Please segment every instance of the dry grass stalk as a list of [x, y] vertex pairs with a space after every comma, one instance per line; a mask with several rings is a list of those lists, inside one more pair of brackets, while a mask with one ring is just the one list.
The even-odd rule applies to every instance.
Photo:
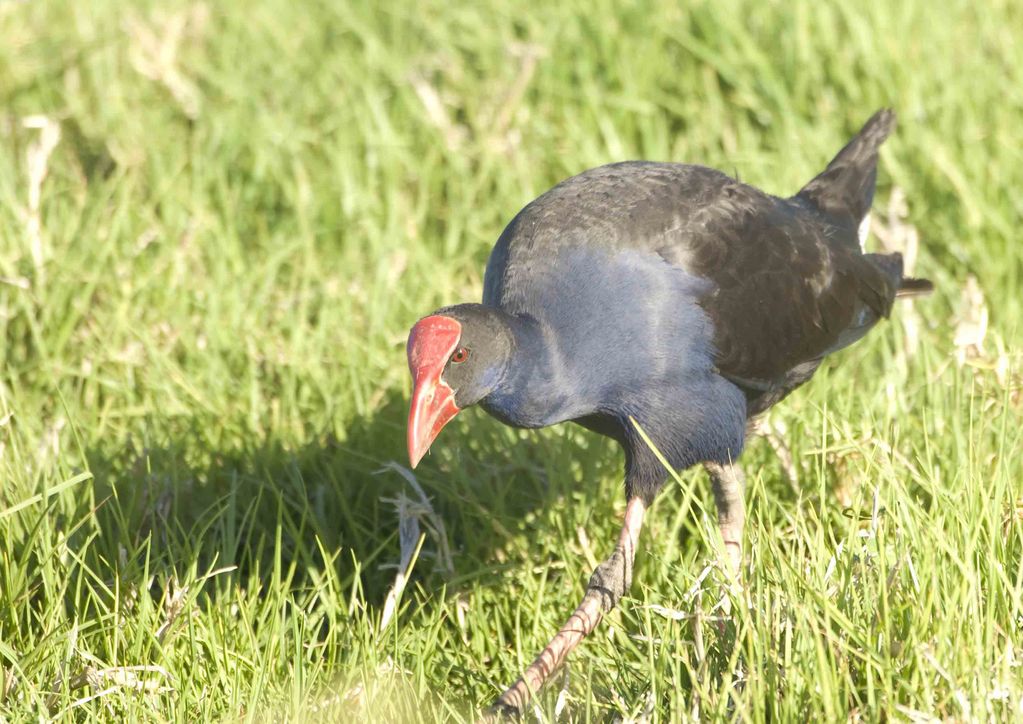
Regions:
[[415, 504], [403, 493], [392, 501], [396, 507], [399, 519], [399, 535], [400, 559], [394, 583], [385, 600], [380, 620], [379, 631], [383, 632], [393, 618], [405, 587], [406, 587], [416, 556], [421, 547], [424, 537], [420, 531], [418, 513]]
[[447, 575], [452, 575], [454, 571], [454, 566], [444, 522], [434, 509], [430, 500], [426, 495], [412, 471], [392, 461], [387, 463], [377, 474], [390, 470], [397, 472], [415, 491], [417, 497], [416, 506], [409, 508], [420, 519], [435, 542], [437, 547], [436, 556], [437, 562], [442, 571]]
[[400, 555], [395, 581], [385, 601], [378, 630], [383, 631], [393, 618], [415, 561], [425, 539], [420, 530], [420, 520], [437, 543], [436, 558], [439, 566], [448, 575], [454, 574], [454, 566], [447, 540], [446, 528], [442, 519], [437, 513], [413, 473], [408, 469], [392, 461], [376, 473], [392, 470], [399, 473], [415, 492], [418, 499], [414, 500], [402, 493], [395, 498], [384, 501], [394, 504], [398, 514]]
[[187, 118], [195, 120], [200, 112], [200, 94], [196, 85], [182, 73], [178, 66], [178, 57], [182, 42], [188, 35], [201, 36], [208, 21], [209, 9], [201, 3], [175, 13], [157, 15], [148, 23], [136, 15], [130, 15], [125, 21], [124, 26], [131, 42], [129, 56], [132, 66], [142, 75], [163, 85], [168, 90]]
[[441, 132], [448, 150], [454, 151], [460, 148], [467, 135], [467, 131], [465, 127], [451, 120], [448, 114], [444, 103], [435, 87], [420, 72], [413, 72], [409, 77], [409, 81], [423, 106], [429, 121]]
[[989, 314], [983, 292], [976, 278], [970, 274], [962, 291], [961, 301], [954, 334], [953, 342], [956, 349], [956, 360], [961, 367], [969, 360], [985, 356], [984, 343], [988, 330]]
[[516, 139], [508, 132], [515, 114], [521, 105], [522, 100], [535, 73], [539, 60], [547, 55], [546, 49], [536, 44], [514, 43], [509, 48], [509, 53], [520, 62], [515, 78], [495, 108], [492, 122], [487, 123], [491, 130], [489, 136], [489, 145], [499, 150], [507, 150], [513, 147]]
[[27, 153], [28, 179], [28, 205], [26, 217], [26, 231], [33, 263], [38, 271], [47, 257], [42, 234], [41, 207], [42, 187], [49, 171], [49, 160], [61, 137], [60, 124], [44, 115], [34, 115], [23, 119], [23, 125], [27, 128], [39, 130], [39, 135], [36, 141], [30, 144]]

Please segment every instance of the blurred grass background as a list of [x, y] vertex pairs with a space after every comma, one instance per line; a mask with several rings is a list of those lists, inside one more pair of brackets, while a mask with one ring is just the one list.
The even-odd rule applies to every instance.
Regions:
[[[477, 411], [460, 416], [416, 474], [433, 512], [388, 461], [404, 463], [405, 333], [415, 319], [442, 304], [479, 298], [484, 260], [503, 226], [521, 206], [566, 176], [603, 163], [638, 157], [713, 165], [782, 196], [795, 192], [879, 106], [895, 107], [901, 124], [882, 152], [878, 202], [881, 220], [894, 187], [904, 190], [906, 213], [889, 224], [920, 235], [918, 273], [935, 279], [940, 291], [835, 360], [770, 418], [794, 458], [787, 466], [764, 441], [751, 441], [747, 585], [727, 621], [720, 618], [712, 503], [702, 473], [664, 491], [644, 536], [633, 594], [539, 699], [539, 717], [566, 720], [1009, 720], [1023, 716], [1019, 329], [1023, 259], [1016, 236], [1023, 213], [1023, 6], [1015, 2], [773, 2], [453, 4], [442, 2], [66, 3], [5, 1], [0, 7], [0, 713], [5, 719], [457, 721], [470, 717], [512, 681], [579, 597], [593, 559], [607, 554], [622, 508], [619, 452], [593, 436], [567, 427], [527, 434], [508, 430]], [[399, 515], [425, 535], [395, 615], [382, 624], [399, 557]]]

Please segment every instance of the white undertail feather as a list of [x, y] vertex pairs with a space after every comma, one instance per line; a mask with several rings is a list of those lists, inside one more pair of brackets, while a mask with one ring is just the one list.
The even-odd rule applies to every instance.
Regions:
[[871, 218], [871, 214], [868, 212], [863, 218], [858, 227], [858, 238], [861, 249], [861, 252], [865, 252], [865, 243], [870, 231]]

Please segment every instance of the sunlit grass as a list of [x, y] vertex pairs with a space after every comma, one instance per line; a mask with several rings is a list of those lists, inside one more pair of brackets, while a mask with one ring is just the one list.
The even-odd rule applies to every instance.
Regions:
[[[922, 247], [916, 271], [938, 282], [938, 294], [912, 305], [920, 323], [915, 354], [907, 305], [865, 342], [841, 354], [771, 416], [794, 460], [790, 471], [763, 439], [746, 450], [749, 515], [745, 585], [724, 617], [710, 487], [696, 470], [669, 485], [648, 517], [632, 593], [537, 700], [541, 716], [575, 720], [649, 717], [660, 720], [1009, 720], [1023, 716], [1023, 466], [1020, 441], [1021, 195], [1023, 184], [1023, 20], [1018, 3], [757, 3], [734, 0], [683, 4], [545, 3], [526, 10], [498, 3], [284, 3], [4, 3], [0, 14], [0, 718], [24, 719], [433, 721], [469, 719], [518, 674], [580, 597], [591, 563], [608, 553], [623, 508], [620, 455], [612, 445], [574, 428], [517, 433], [472, 410], [447, 428], [416, 477], [445, 531], [443, 545], [415, 490], [386, 462], [404, 463], [405, 333], [417, 317], [443, 304], [479, 298], [484, 259], [503, 226], [522, 205], [567, 174], [630, 157], [705, 163], [784, 195], [806, 182], [878, 106], [894, 106], [901, 124], [881, 155], [880, 220], [894, 185], [902, 188]], [[398, 502], [404, 495], [425, 536], [391, 619], [383, 618], [400, 555]], [[972, 274], [987, 303], [963, 312], [960, 292]], [[964, 349], [969, 314], [975, 340], [987, 321], [982, 350]], [[61, 133], [54, 146], [40, 142], [54, 123]]]

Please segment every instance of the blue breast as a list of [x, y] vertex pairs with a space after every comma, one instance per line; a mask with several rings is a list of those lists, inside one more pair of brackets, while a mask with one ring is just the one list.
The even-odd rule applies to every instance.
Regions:
[[676, 466], [719, 456], [722, 446], [737, 455], [741, 447], [745, 413], [743, 394], [715, 373], [712, 324], [698, 301], [713, 289], [711, 284], [646, 251], [607, 249], [565, 245], [549, 258], [537, 258], [527, 274], [517, 274], [512, 285], [491, 285], [483, 303], [500, 306], [522, 320], [512, 373], [482, 405], [502, 421], [524, 427], [537, 427], [597, 415], [617, 420], [625, 428], [632, 415]]

